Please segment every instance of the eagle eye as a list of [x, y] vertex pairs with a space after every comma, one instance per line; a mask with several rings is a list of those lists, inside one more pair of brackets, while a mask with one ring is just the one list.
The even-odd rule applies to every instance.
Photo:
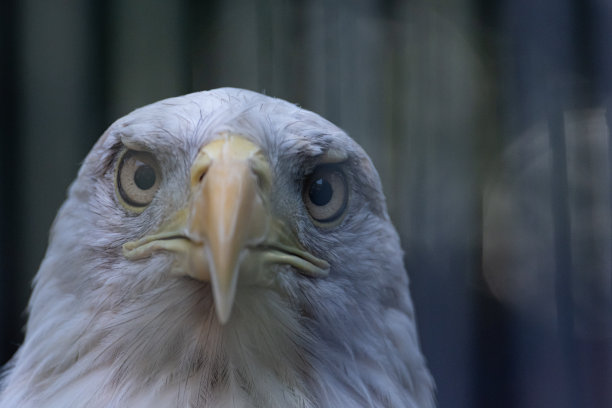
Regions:
[[313, 220], [319, 223], [324, 224], [331, 223], [340, 219], [346, 209], [348, 198], [348, 189], [345, 175], [335, 165], [321, 165], [314, 170], [313, 173], [306, 177], [303, 188], [303, 200], [308, 211]]
[[120, 197], [126, 205], [137, 210], [142, 209], [146, 206], [151, 203], [159, 187], [160, 181], [160, 174], [158, 165], [152, 154], [145, 152], [130, 150], [126, 150], [119, 160], [116, 183]]

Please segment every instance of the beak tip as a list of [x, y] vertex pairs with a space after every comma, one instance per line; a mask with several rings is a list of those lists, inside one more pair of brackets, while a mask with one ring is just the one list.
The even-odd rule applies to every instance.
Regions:
[[218, 302], [216, 298], [215, 301], [215, 307], [216, 315], [221, 325], [225, 325], [229, 320], [231, 315], [232, 307], [232, 303], [224, 302]]
[[229, 276], [231, 278], [229, 282], [219, 282], [219, 277], [214, 268], [213, 267], [212, 280], [212, 292], [214, 300], [214, 306], [217, 318], [222, 325], [226, 324], [229, 321], [233, 306], [236, 292], [237, 280], [237, 273], [238, 275], [237, 267], [235, 267], [232, 274], [224, 273], [220, 275], [225, 278]]

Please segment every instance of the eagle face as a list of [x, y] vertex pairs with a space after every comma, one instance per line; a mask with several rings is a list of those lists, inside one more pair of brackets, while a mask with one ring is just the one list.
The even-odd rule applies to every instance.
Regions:
[[433, 406], [433, 383], [420, 351], [398, 236], [388, 217], [378, 175], [366, 153], [340, 129], [319, 116], [281, 100], [243, 90], [226, 88], [168, 99], [135, 111], [111, 125], [88, 155], [53, 225], [48, 249], [35, 280], [25, 341], [4, 374], [0, 406], [59, 406], [258, 407]]

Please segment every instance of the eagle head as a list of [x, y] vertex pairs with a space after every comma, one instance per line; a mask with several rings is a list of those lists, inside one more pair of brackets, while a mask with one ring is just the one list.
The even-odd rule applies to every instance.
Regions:
[[53, 225], [48, 250], [36, 276], [24, 343], [4, 372], [0, 407], [357, 407], [433, 407], [433, 382], [419, 348], [414, 316], [398, 235], [389, 220], [379, 178], [367, 154], [339, 128], [317, 115], [286, 102], [249, 91], [226, 88], [167, 99], [139, 109], [113, 123], [88, 154]]

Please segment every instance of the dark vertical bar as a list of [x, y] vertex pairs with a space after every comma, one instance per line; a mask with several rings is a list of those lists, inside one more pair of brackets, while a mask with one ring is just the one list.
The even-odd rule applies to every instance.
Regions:
[[[309, 83], [306, 80], [308, 71], [307, 58], [304, 51], [290, 54], [290, 67], [289, 76], [286, 72], [283, 84], [287, 89], [282, 91], [287, 95], [291, 95], [295, 101], [303, 101], [304, 104], [310, 101], [307, 99]], [[302, 0], [297, 0], [290, 3], [291, 7], [290, 13], [287, 17], [289, 20], [289, 37], [288, 42], [294, 46], [297, 50], [305, 50], [307, 45], [306, 31], [308, 26], [308, 17], [306, 13], [309, 2]], [[294, 78], [298, 78], [297, 82]]]
[[186, 56], [186, 60], [189, 61], [188, 67], [189, 89], [196, 91], [204, 90], [214, 88], [218, 81], [218, 67], [210, 61], [216, 61], [216, 51], [217, 47], [215, 41], [218, 31], [216, 27], [216, 20], [219, 13], [219, 9], [221, 5], [219, 1], [212, 1], [186, 0], [185, 9], [186, 9], [185, 32], [187, 38], [185, 42], [186, 46], [185, 50]]
[[19, 83], [19, 50], [17, 46], [17, 23], [20, 19], [18, 1], [14, 0], [0, 1], [0, 93], [2, 100], [0, 111], [0, 367], [6, 362], [16, 350], [22, 336], [20, 330], [22, 323], [18, 317], [17, 297], [14, 290], [20, 270], [18, 261], [20, 249], [19, 242], [16, 238], [18, 214], [20, 209], [19, 196], [16, 192], [19, 181], [15, 170], [18, 166], [18, 159], [15, 152], [19, 150], [19, 126], [18, 122], [20, 102]]
[[274, 61], [275, 52], [278, 52], [275, 46], [274, 31], [274, 16], [272, 11], [275, 2], [270, 0], [259, 0], [256, 14], [257, 22], [257, 39], [256, 43], [257, 51], [257, 91], [261, 91], [271, 95], [278, 94], [278, 90], [274, 88], [274, 77], [278, 74], [275, 70]]
[[[611, 195], [610, 200], [610, 213], [612, 216], [612, 95], [607, 98], [606, 103], [607, 103], [606, 110], [606, 119], [608, 134], [608, 154], [609, 176], [609, 191]], [[612, 241], [611, 243], [610, 252], [612, 258]], [[612, 294], [612, 285], [610, 288]]]
[[[612, 214], [612, 51], [609, 47], [609, 39], [612, 35], [612, 6], [607, 2], [592, 2], [590, 25], [592, 32], [591, 40], [593, 44], [595, 58], [594, 69], [596, 73], [596, 80], [595, 85], [603, 95], [599, 95], [604, 101], [606, 112], [605, 116], [607, 127], [609, 179], [609, 187], [610, 201], [609, 214]], [[612, 391], [609, 386], [609, 380], [612, 376], [612, 341], [606, 339], [602, 361], [603, 360], [604, 371], [603, 375], [596, 374], [605, 379], [599, 384], [605, 384], [602, 388], [602, 402], [608, 406], [612, 406]], [[607, 304], [608, 310], [612, 310], [612, 304]], [[611, 242], [610, 252], [612, 258], [612, 244]], [[612, 284], [609, 289], [612, 294]], [[611, 224], [608, 228], [612, 228]]]
[[184, 76], [185, 72], [184, 68], [185, 62], [182, 58], [186, 55], [184, 40], [184, 23], [186, 3], [181, 1], [174, 2], [133, 0], [108, 1], [109, 18], [113, 21], [108, 27], [108, 38], [110, 46], [108, 71], [112, 78], [109, 85], [110, 114], [115, 118], [122, 116], [134, 109], [146, 104], [185, 93], [188, 81]]
[[325, 62], [325, 109], [324, 116], [335, 123], [341, 123], [340, 104], [339, 90], [341, 85], [340, 84], [342, 80], [339, 65], [341, 61], [339, 56], [340, 54], [340, 42], [338, 39], [342, 36], [340, 24], [341, 5], [337, 2], [324, 2], [325, 14], [325, 20], [326, 42], [324, 52]]
[[94, 96], [92, 99], [92, 110], [91, 114], [95, 124], [94, 129], [100, 130], [91, 134], [89, 138], [84, 138], [84, 151], [88, 151], [105, 129], [114, 119], [109, 114], [109, 84], [110, 80], [109, 73], [109, 57], [111, 54], [109, 42], [109, 27], [111, 23], [109, 16], [109, 2], [105, 0], [95, 0], [90, 3], [90, 7], [88, 11], [88, 18], [91, 23], [90, 27], [90, 31], [92, 50], [91, 61], [89, 65], [92, 79], [91, 91]]
[[552, 155], [552, 201], [551, 206], [554, 229], [554, 250], [556, 265], [556, 288], [557, 320], [562, 351], [565, 358], [565, 364], [568, 387], [568, 402], [571, 407], [579, 407], [581, 382], [578, 372], [578, 360], [574, 335], [574, 317], [572, 287], [572, 265], [571, 238], [567, 160], [563, 109], [560, 100], [561, 95], [558, 88], [554, 87], [551, 94], [548, 117], [549, 139]]

